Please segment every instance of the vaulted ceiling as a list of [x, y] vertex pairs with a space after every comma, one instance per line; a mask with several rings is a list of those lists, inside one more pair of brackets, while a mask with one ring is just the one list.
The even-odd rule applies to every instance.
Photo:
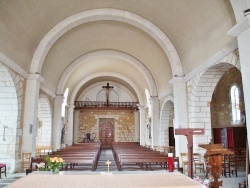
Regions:
[[[199, 66], [207, 59], [222, 49], [234, 39], [227, 35], [227, 31], [235, 25], [235, 20], [232, 8], [229, 0], [215, 0], [211, 1], [191, 0], [159, 0], [155, 1], [149, 0], [80, 0], [0, 0], [0, 52], [10, 59], [28, 73], [38, 71], [45, 80], [41, 85], [56, 94], [61, 94], [65, 88], [69, 88], [71, 93], [78, 85], [80, 93], [93, 82], [110, 81], [116, 82], [128, 88], [137, 96], [133, 83], [143, 93], [146, 87], [152, 95], [161, 95], [172, 91], [169, 81], [174, 75], [181, 76], [186, 75]], [[41, 67], [34, 71], [31, 64], [37, 61], [37, 54], [41, 54], [40, 63]], [[52, 32], [71, 19], [77, 19], [57, 32]], [[40, 48], [45, 42], [46, 37], [52, 39], [46, 43], [43, 54], [39, 52]]]

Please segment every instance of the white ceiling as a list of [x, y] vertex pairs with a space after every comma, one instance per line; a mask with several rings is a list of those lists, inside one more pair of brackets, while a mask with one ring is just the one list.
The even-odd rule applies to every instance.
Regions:
[[[30, 72], [31, 63], [36, 49], [41, 41], [50, 30], [60, 22], [69, 17], [84, 11], [105, 8], [109, 8], [127, 11], [139, 16], [153, 24], [169, 38], [179, 55], [184, 75], [186, 75], [228, 44], [234, 39], [227, 35], [227, 31], [235, 25], [235, 20], [232, 8], [229, 0], [212, 0], [208, 1], [194, 0], [159, 0], [155, 1], [149, 0], [56, 0], [25, 0], [21, 1], [9, 0], [2, 0], [0, 3], [0, 52], [20, 66], [25, 72]], [[47, 53], [43, 63], [41, 74], [45, 80], [42, 85], [56, 94], [59, 81], [68, 66], [75, 62], [80, 57], [84, 58], [87, 54], [104, 50], [115, 51], [125, 54], [141, 63], [143, 68], [147, 73], [143, 74], [141, 70], [126, 59], [120, 59], [116, 57], [112, 57], [112, 52], [110, 57], [96, 57], [82, 63], [73, 70], [67, 78], [64, 88], [68, 87], [72, 93], [75, 86], [82, 80], [87, 78], [97, 73], [108, 72], [116, 73], [132, 80], [143, 94], [145, 88], [150, 89], [150, 83], [147, 79], [151, 76], [151, 82], [156, 84], [157, 96], [170, 90], [169, 80], [173, 77], [170, 61], [161, 45], [151, 36], [146, 32], [128, 23], [113, 20], [91, 21], [77, 26], [69, 30], [57, 39]], [[112, 76], [104, 75], [90, 80], [82, 85], [81, 92], [91, 84], [102, 81], [112, 81], [123, 85], [137, 95], [128, 82], [123, 79]]]

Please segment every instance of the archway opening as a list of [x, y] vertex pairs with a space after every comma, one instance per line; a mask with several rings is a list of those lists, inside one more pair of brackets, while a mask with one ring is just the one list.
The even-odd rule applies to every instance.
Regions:
[[51, 109], [49, 103], [46, 99], [47, 98], [39, 98], [38, 105], [38, 129], [36, 141], [36, 145], [39, 146], [51, 146], [52, 142], [52, 118]]
[[15, 168], [15, 163], [18, 150], [19, 146], [18, 141], [17, 131], [18, 125], [18, 101], [17, 94], [14, 82], [12, 77], [8, 69], [4, 66], [0, 64], [0, 102], [1, 100], [0, 107], [0, 158], [1, 162], [3, 162], [7, 164], [8, 170], [9, 172], [13, 173], [16, 167]]

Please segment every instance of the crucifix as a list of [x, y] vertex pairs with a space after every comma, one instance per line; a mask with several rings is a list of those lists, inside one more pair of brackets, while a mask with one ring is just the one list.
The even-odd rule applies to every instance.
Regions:
[[110, 170], [109, 172], [109, 166], [111, 163], [108, 159], [105, 163], [108, 167], [107, 173], [108, 172], [109, 174]]
[[204, 133], [204, 128], [178, 128], [180, 129], [175, 129], [175, 135], [185, 135], [187, 137], [188, 157], [188, 176], [193, 179], [193, 148], [193, 135], [203, 135]]
[[108, 108], [109, 104], [109, 90], [115, 87], [109, 85], [109, 84], [108, 82], [106, 86], [103, 86], [101, 87], [106, 89], [106, 100], [107, 104], [106, 104]]

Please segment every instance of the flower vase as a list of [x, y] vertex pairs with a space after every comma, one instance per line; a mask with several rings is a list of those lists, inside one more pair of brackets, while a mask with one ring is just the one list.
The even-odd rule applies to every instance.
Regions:
[[58, 174], [59, 172], [59, 168], [55, 167], [56, 168], [51, 168], [51, 172], [54, 174]]

